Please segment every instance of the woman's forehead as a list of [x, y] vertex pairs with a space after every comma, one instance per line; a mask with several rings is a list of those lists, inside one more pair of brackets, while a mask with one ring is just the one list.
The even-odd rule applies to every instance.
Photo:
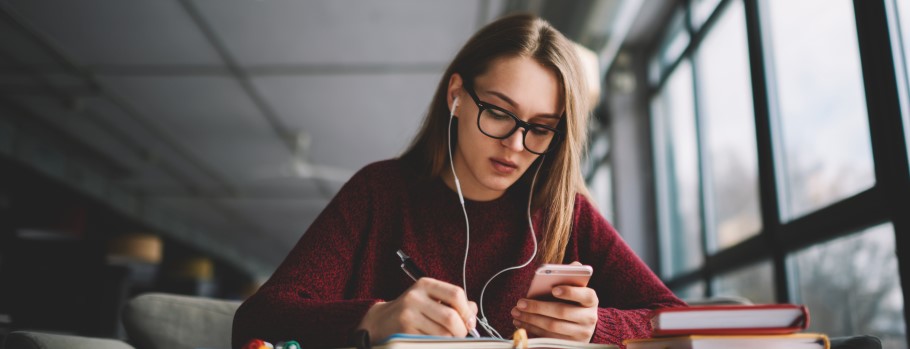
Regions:
[[557, 75], [552, 69], [541, 64], [532, 58], [526, 57], [503, 57], [492, 61], [483, 74], [477, 76], [474, 80], [474, 86], [478, 93], [492, 91], [505, 96], [517, 105], [512, 106], [525, 112], [540, 114], [562, 114], [562, 88]]

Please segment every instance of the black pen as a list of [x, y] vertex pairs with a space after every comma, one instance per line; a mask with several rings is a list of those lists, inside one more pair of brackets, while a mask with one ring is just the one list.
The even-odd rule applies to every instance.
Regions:
[[[416, 282], [419, 279], [426, 276], [424, 272], [417, 266], [409, 256], [399, 249], [396, 253], [403, 263], [400, 266], [403, 271], [411, 278]], [[473, 337], [480, 338], [480, 334], [475, 328], [470, 329], [470, 333]]]
[[415, 281], [427, 275], [411, 260], [409, 256], [405, 254], [402, 250], [398, 250], [397, 254], [402, 261], [401, 268], [407, 275]]

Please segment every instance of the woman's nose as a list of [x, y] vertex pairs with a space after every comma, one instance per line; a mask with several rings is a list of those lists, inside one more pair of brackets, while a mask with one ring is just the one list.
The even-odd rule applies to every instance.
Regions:
[[518, 128], [513, 134], [506, 138], [501, 140], [502, 144], [506, 147], [514, 151], [519, 152], [524, 149], [523, 140], [523, 133], [521, 128]]

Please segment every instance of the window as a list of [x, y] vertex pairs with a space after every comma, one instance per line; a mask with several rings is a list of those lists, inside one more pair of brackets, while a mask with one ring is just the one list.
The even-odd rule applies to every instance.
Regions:
[[590, 182], [589, 183], [589, 189], [596, 202], [600, 212], [608, 221], [613, 222], [614, 218], [612, 201], [613, 195], [611, 183], [612, 183], [612, 171], [608, 162], [604, 162], [596, 169]]
[[707, 35], [696, 53], [698, 77], [699, 118], [704, 134], [707, 167], [705, 175], [706, 209], [708, 213], [709, 248], [711, 252], [731, 246], [757, 234], [761, 229], [761, 219], [758, 190], [758, 170], [752, 95], [744, 10], [742, 1], [732, 1]]
[[583, 173], [589, 174], [586, 179], [589, 190], [601, 214], [610, 222], [614, 222], [613, 195], [613, 174], [609, 159], [610, 147], [610, 140], [596, 119], [591, 123], [597, 126], [589, 126], [593, 129], [598, 131], [592, 132], [590, 136], [590, 146], [588, 150], [588, 155], [583, 167]]
[[665, 71], [680, 57], [690, 41], [690, 37], [689, 33], [686, 29], [684, 12], [678, 11], [674, 15], [671, 21], [664, 39], [660, 46], [658, 54], [654, 58], [649, 64], [651, 73], [649, 79], [652, 84], [657, 84]]
[[728, 296], [743, 297], [750, 300], [754, 303], [761, 304], [775, 303], [775, 299], [773, 277], [773, 267], [771, 261], [766, 261], [722, 274], [715, 278], [712, 285], [716, 296]]
[[892, 34], [893, 38], [892, 43], [896, 60], [895, 65], [897, 72], [898, 85], [902, 100], [902, 114], [904, 125], [905, 142], [908, 147], [908, 154], [910, 154], [910, 72], [907, 59], [910, 54], [910, 0], [894, 0], [894, 3], [889, 3], [892, 7]]
[[824, 332], [831, 336], [842, 336], [869, 333], [883, 340], [883, 348], [907, 348], [903, 307], [903, 295], [898, 272], [894, 230], [892, 224], [883, 224], [859, 233], [808, 248], [791, 255], [787, 261], [795, 302], [807, 304], [812, 319], [810, 331]]
[[697, 29], [701, 27], [710, 16], [720, 2], [722, 0], [693, 0], [690, 2], [692, 27]]
[[705, 298], [705, 290], [706, 288], [704, 282], [698, 282], [686, 286], [679, 289], [674, 289], [672, 290], [677, 297], [686, 301], [701, 299]]
[[[849, 336], [867, 333], [881, 338], [888, 349], [907, 349], [907, 324], [905, 309], [907, 270], [898, 268], [898, 260], [910, 258], [895, 247], [897, 237], [910, 235], [905, 207], [910, 207], [910, 176], [902, 181], [891, 174], [906, 172], [904, 158], [910, 146], [910, 0], [859, 1], [839, 0], [769, 1], [737, 0], [690, 0], [677, 7], [690, 22], [678, 34], [678, 12], [665, 22], [662, 36], [651, 41], [648, 60], [659, 69], [646, 72], [656, 83], [643, 93], [651, 103], [651, 139], [653, 151], [660, 274], [670, 289], [686, 299], [729, 296], [746, 298], [756, 303], [787, 302], [808, 304], [812, 318], [812, 330], [835, 336]], [[892, 73], [897, 78], [899, 93], [880, 93], [887, 87]], [[907, 142], [894, 141], [902, 123]], [[883, 171], [878, 175], [873, 165], [873, 153]], [[883, 55], [890, 42], [895, 58]], [[676, 58], [666, 52], [681, 52]], [[889, 180], [876, 181], [876, 175]]]
[[800, 1], [766, 1], [762, 12], [768, 41], [765, 45], [768, 55], [771, 98], [777, 102], [771, 105], [779, 124], [780, 142], [774, 152], [779, 160], [780, 213], [784, 220], [794, 219], [874, 186], [874, 178], [869, 131], [852, 0], [804, 0]]
[[652, 107], [656, 162], [655, 166], [658, 170], [659, 211], [661, 250], [662, 259], [661, 264], [662, 273], [668, 276], [691, 270], [701, 265], [703, 258], [702, 240], [700, 232], [702, 227], [699, 191], [699, 174], [695, 124], [692, 68], [688, 61], [683, 61], [669, 78], [663, 90], [652, 100]]

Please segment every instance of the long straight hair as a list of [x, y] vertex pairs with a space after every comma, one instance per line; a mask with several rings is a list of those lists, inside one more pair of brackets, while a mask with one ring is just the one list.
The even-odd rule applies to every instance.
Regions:
[[[400, 158], [417, 169], [422, 176], [433, 178], [440, 176], [449, 166], [447, 149], [449, 113], [446, 95], [450, 78], [455, 73], [461, 74], [463, 81], [472, 81], [487, 70], [492, 61], [504, 57], [529, 57], [553, 71], [557, 76], [561, 91], [560, 100], [564, 103], [565, 115], [558, 126], [563, 136], [556, 148], [544, 156], [540, 156], [534, 163], [545, 160], [541, 168], [532, 206], [533, 212], [544, 211], [544, 229], [539, 248], [538, 260], [543, 263], [562, 263], [572, 227], [574, 207], [576, 194], [589, 195], [580, 171], [580, 166], [586, 147], [586, 133], [589, 108], [583, 71], [572, 43], [546, 21], [529, 14], [519, 14], [501, 18], [487, 25], [470, 38], [447, 68], [437, 88], [419, 133]], [[517, 182], [529, 186], [533, 172], [533, 164]], [[453, 135], [453, 143], [458, 141]]]

